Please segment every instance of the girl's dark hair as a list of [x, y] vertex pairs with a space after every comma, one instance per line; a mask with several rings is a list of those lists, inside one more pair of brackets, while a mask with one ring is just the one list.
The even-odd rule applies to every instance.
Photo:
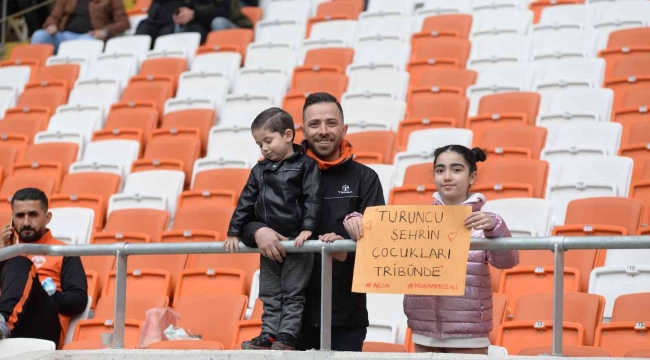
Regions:
[[477, 162], [482, 162], [486, 160], [487, 156], [484, 150], [477, 147], [470, 149], [462, 145], [448, 145], [443, 147], [437, 148], [434, 152], [434, 167], [435, 167], [438, 156], [443, 153], [448, 151], [452, 151], [462, 155], [465, 160], [469, 166], [470, 170], [470, 173], [477, 170]]
[[293, 133], [292, 141], [295, 136], [295, 127], [292, 116], [287, 112], [277, 107], [273, 107], [265, 110], [258, 115], [253, 121], [251, 125], [251, 131], [262, 128], [265, 128], [272, 132], [277, 132], [283, 135], [287, 129], [290, 129]]

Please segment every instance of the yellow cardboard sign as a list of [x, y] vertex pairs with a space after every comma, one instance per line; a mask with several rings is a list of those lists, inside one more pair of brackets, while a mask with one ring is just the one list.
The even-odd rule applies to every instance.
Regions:
[[452, 296], [463, 295], [465, 290], [466, 271], [471, 233], [463, 224], [466, 217], [470, 215], [472, 210], [470, 206], [406, 205], [408, 206], [380, 206], [367, 208], [363, 214], [364, 235], [358, 240], [353, 280], [352, 291], [360, 293], [381, 293]]

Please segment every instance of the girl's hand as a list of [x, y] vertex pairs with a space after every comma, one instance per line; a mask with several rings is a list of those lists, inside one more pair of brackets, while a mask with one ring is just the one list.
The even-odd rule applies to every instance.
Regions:
[[294, 246], [298, 248], [302, 246], [305, 240], [307, 240], [312, 235], [312, 231], [307, 230], [303, 230], [296, 238], [294, 242]]
[[233, 253], [234, 252], [238, 252], [239, 238], [233, 236], [229, 236], [225, 242], [224, 246], [225, 246], [226, 253], [227, 252]]
[[350, 217], [343, 222], [344, 227], [346, 231], [350, 235], [351, 239], [356, 241], [363, 236], [363, 225], [361, 216], [354, 216]]
[[478, 211], [471, 214], [465, 219], [464, 224], [468, 229], [483, 230], [492, 231], [495, 227], [495, 223], [492, 217], [488, 214], [484, 212]]

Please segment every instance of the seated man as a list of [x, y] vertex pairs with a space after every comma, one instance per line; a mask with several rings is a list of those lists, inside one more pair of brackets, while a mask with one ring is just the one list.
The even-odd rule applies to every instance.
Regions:
[[[31, 255], [26, 257], [17, 257], [0, 263], [0, 319], [0, 337], [29, 337], [50, 340], [62, 346], [72, 316], [80, 314], [85, 310], [88, 300], [86, 275], [79, 257], [47, 256]], [[12, 223], [4, 227], [1, 236], [3, 241], [1, 247], [13, 244], [16, 233], [20, 243], [48, 245], [66, 245], [55, 239], [46, 227], [52, 216], [48, 209], [48, 199], [42, 191], [34, 188], [25, 188], [16, 192], [11, 201], [13, 218]], [[44, 288], [45, 283], [53, 286], [48, 293]]]
[[136, 30], [136, 35], [149, 35], [152, 39], [152, 47], [158, 35], [159, 36], [182, 32], [198, 32], [201, 36], [201, 42], [204, 42], [211, 25], [212, 20], [216, 17], [229, 17], [231, 12], [230, 4], [230, 0], [153, 0], [148, 12], [148, 17], [140, 22]]
[[216, 17], [212, 20], [211, 25], [211, 30], [215, 31], [233, 28], [245, 28], [249, 29], [252, 28], [252, 22], [242, 13], [241, 8], [244, 4], [238, 0], [227, 0], [230, 4], [231, 10], [229, 17]]
[[69, 40], [82, 39], [93, 39], [106, 40], [129, 29], [130, 25], [122, 0], [56, 0], [51, 13], [43, 25], [43, 29], [35, 31], [30, 42], [36, 44], [50, 43], [54, 45], [56, 52], [61, 42]]

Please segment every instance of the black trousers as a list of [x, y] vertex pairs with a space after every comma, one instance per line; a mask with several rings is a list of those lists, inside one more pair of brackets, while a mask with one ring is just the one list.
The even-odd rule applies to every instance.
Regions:
[[8, 324], [13, 338], [34, 338], [53, 341], [58, 346], [61, 334], [61, 327], [56, 303], [43, 288], [31, 260], [25, 257], [19, 256], [0, 263], [0, 314]]
[[[333, 326], [331, 332], [331, 350], [338, 351], [361, 352], [366, 337], [367, 329], [366, 327], [347, 327]], [[301, 336], [298, 343], [298, 349], [303, 351], [313, 349], [320, 350], [320, 327], [306, 326], [304, 323], [301, 332]]]
[[[174, 23], [168, 24], [162, 24], [154, 19], [147, 18], [141, 21], [138, 26], [135, 33], [137, 35], [149, 35], [153, 41], [151, 43], [152, 49], [157, 37], [174, 33], [175, 27]], [[201, 42], [204, 42], [208, 32], [205, 28], [198, 23], [194, 22], [190, 22], [182, 27], [182, 32], [198, 32], [201, 36]]]

